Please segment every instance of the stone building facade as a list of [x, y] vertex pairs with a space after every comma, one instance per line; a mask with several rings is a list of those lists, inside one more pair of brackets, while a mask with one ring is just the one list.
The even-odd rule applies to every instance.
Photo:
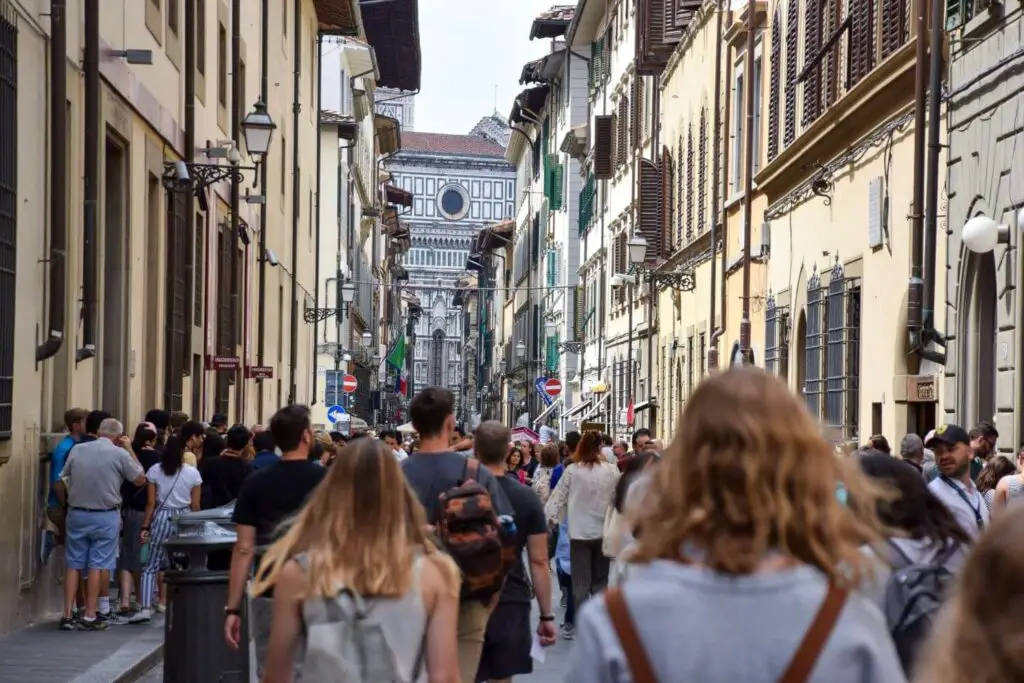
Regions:
[[412, 207], [400, 217], [409, 228], [412, 248], [404, 255], [402, 265], [408, 273], [407, 291], [418, 298], [423, 310], [415, 329], [415, 345], [412, 377], [406, 378], [414, 392], [431, 385], [448, 387], [460, 397], [463, 384], [463, 326], [462, 309], [454, 300], [477, 234], [483, 228], [512, 215], [515, 195], [515, 170], [504, 160], [504, 147], [482, 135], [460, 135], [404, 131], [401, 151], [387, 162], [392, 184], [412, 194]]

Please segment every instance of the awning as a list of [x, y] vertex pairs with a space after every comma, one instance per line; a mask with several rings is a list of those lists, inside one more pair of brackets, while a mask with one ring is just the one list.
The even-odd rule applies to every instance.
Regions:
[[400, 150], [402, 146], [401, 137], [401, 129], [400, 122], [395, 118], [379, 114], [374, 114], [374, 126], [378, 149], [378, 153], [382, 155], [390, 155]]
[[509, 124], [532, 124], [538, 118], [546, 103], [550, 90], [550, 86], [546, 84], [523, 90], [515, 99], [512, 111], [509, 117]]
[[588, 409], [592, 405], [593, 401], [592, 399], [588, 399], [575, 406], [563, 413], [562, 418], [565, 419], [571, 418]]
[[563, 404], [563, 398], [558, 398], [539, 415], [534, 421], [534, 426], [536, 427], [548, 417], [552, 412]]
[[565, 49], [563, 48], [524, 65], [521, 73], [520, 84], [535, 83], [551, 83], [561, 71], [565, 57]]
[[474, 251], [479, 252], [484, 252], [509, 245], [512, 241], [511, 236], [514, 230], [514, 219], [508, 219], [481, 229], [477, 234], [474, 246]]
[[385, 185], [384, 189], [386, 201], [391, 204], [402, 206], [409, 208], [413, 206], [413, 197], [412, 193], [408, 191], [393, 185]]
[[538, 15], [531, 26], [530, 40], [561, 37], [565, 35], [572, 21], [576, 7], [575, 5], [556, 5]]
[[421, 82], [422, 57], [420, 43], [417, 0], [390, 0], [389, 2], [361, 4], [360, 9], [367, 42], [374, 47], [380, 74], [377, 85], [406, 91], [419, 91]]
[[600, 413], [601, 413], [610, 396], [609, 392], [600, 397], [593, 406], [593, 408], [586, 416], [581, 419], [581, 422], [585, 422], [590, 421]]
[[359, 28], [357, 20], [357, 13], [353, 8], [353, 0], [314, 0], [314, 6], [317, 16], [319, 31], [324, 34], [353, 36], [359, 34]]
[[379, 72], [373, 47], [366, 43], [352, 39], [346, 39], [341, 46], [343, 55], [349, 67], [349, 72], [348, 76], [353, 77], [373, 76], [375, 82], [379, 77]]

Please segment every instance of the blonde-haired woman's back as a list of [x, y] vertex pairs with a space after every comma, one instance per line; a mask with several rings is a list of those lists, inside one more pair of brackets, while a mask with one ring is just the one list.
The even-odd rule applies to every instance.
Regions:
[[[642, 507], [626, 509], [636, 534], [624, 583], [584, 606], [577, 620], [577, 642], [566, 683], [649, 683], [637, 661], [646, 658], [656, 683], [904, 683], [905, 677], [879, 608], [853, 589], [874, 567], [859, 548], [882, 538], [874, 506], [879, 493], [860, 472], [845, 473], [800, 400], [778, 379], [750, 367], [718, 373], [704, 380], [685, 407], [674, 443], [665, 451]], [[834, 492], [841, 477], [851, 494], [847, 507], [839, 504]], [[796, 677], [788, 670], [798, 652], [809, 670]]]
[[[303, 653], [303, 680], [312, 683], [391, 679], [397, 683], [454, 683], [459, 680], [457, 641], [459, 574], [453, 562], [424, 537], [425, 514], [416, 497], [406, 485], [399, 464], [385, 445], [373, 439], [360, 439], [347, 445], [286, 534], [266, 552], [253, 589], [258, 595], [273, 586], [274, 612], [264, 683], [292, 683], [298, 654]], [[371, 652], [356, 647], [354, 632], [358, 629], [368, 636]]]

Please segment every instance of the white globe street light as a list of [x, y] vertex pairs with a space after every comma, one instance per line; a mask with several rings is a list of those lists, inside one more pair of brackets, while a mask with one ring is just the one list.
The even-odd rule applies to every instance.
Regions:
[[554, 336], [557, 330], [557, 322], [554, 320], [545, 320], [545, 329], [548, 337]]
[[370, 345], [372, 342], [372, 335], [369, 331], [365, 331], [361, 336], [363, 346], [365, 347]]
[[525, 344], [520, 340], [515, 346], [515, 351], [516, 355], [519, 359], [523, 359], [526, 354], [526, 348]]
[[265, 103], [257, 101], [252, 110], [245, 117], [240, 124], [245, 138], [246, 148], [249, 154], [262, 159], [268, 152], [276, 126], [267, 111]]
[[643, 264], [646, 258], [647, 247], [648, 245], [647, 240], [641, 235], [635, 234], [627, 241], [629, 260], [632, 265], [638, 265]]
[[965, 246], [974, 253], [983, 254], [991, 252], [998, 244], [1008, 242], [1009, 230], [1007, 226], [997, 224], [991, 217], [979, 215], [970, 219], [962, 228], [961, 238]]

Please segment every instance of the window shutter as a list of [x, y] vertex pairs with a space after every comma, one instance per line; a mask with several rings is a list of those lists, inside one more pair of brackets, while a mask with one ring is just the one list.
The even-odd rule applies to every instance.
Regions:
[[779, 120], [781, 73], [781, 49], [782, 35], [781, 10], [777, 7], [773, 21], [770, 58], [771, 62], [770, 71], [768, 150], [768, 158], [769, 162], [775, 159], [779, 151]]
[[678, 137], [676, 157], [679, 163], [678, 171], [676, 174], [676, 198], [675, 227], [675, 242], [681, 246], [685, 244], [683, 238], [686, 192], [682, 182], [684, 177], [683, 170], [684, 148], [682, 135]]
[[783, 144], [787, 146], [795, 140], [796, 130], [797, 90], [799, 26], [799, 0], [789, 0], [786, 29], [786, 52], [785, 75], [786, 79], [785, 100], [785, 114]]
[[951, 31], [961, 27], [968, 20], [973, 17], [973, 0], [945, 0], [945, 30]]
[[694, 235], [694, 218], [696, 211], [695, 201], [696, 195], [694, 191], [694, 154], [693, 125], [691, 121], [688, 127], [687, 142], [686, 173], [686, 180], [685, 187], [689, 197], [685, 219], [686, 221], [686, 236], [687, 242], [693, 241]]
[[641, 124], [643, 89], [642, 76], [635, 74], [632, 85], [632, 102], [631, 125], [630, 130], [633, 148], [639, 148], [643, 140], [643, 133]]
[[698, 211], [697, 226], [697, 233], [701, 234], [709, 229], [707, 222], [707, 136], [708, 138], [706, 107], [702, 107], [699, 123], [699, 154], [697, 192]]
[[670, 44], [676, 42], [681, 38], [682, 32], [676, 21], [676, 12], [679, 4], [679, 0], [662, 0], [662, 24], [663, 30], [661, 40], [663, 44]]
[[574, 317], [573, 321], [574, 341], [582, 341], [584, 338], [583, 322], [585, 318], [585, 289], [584, 285], [578, 285], [572, 290], [573, 296], [573, 311]]
[[[838, 87], [839, 75], [837, 65], [839, 50], [839, 42], [837, 41], [824, 56], [821, 63], [823, 96], [822, 112], [828, 109], [836, 100], [838, 96]], [[823, 28], [819, 36], [819, 43], [823, 46], [833, 35], [840, 23], [839, 10], [837, 4], [834, 0], [824, 0], [827, 9], [821, 18]]]
[[875, 65], [875, 0], [858, 0], [851, 9], [850, 50], [849, 67], [850, 83], [851, 87], [857, 83], [873, 69]]
[[[804, 54], [803, 63], [805, 68], [816, 57], [821, 45], [821, 0], [809, 0], [806, 4], [806, 20], [804, 36]], [[821, 78], [822, 70], [820, 65], [814, 67], [803, 82], [803, 107], [802, 124], [807, 127], [819, 117], [821, 109]]]
[[881, 47], [881, 55], [883, 60], [895, 52], [906, 43], [908, 36], [907, 27], [907, 0], [882, 0]]
[[778, 353], [778, 314], [779, 310], [776, 305], [776, 301], [773, 294], [769, 294], [765, 308], [765, 339], [764, 343], [765, 347], [765, 370], [772, 374], [778, 374], [779, 368], [777, 353]]
[[544, 196], [550, 200], [551, 194], [551, 155], [544, 154], [543, 159], [543, 168], [542, 172], [543, 178], [543, 190]]
[[[612, 241], [612, 274], [622, 273], [626, 270], [621, 266], [622, 239], [621, 241], [622, 233], [614, 237]], [[613, 298], [615, 303], [621, 303], [623, 299], [623, 287], [612, 288]]]
[[661, 208], [661, 254], [666, 257], [673, 253], [672, 234], [672, 211], [673, 161], [669, 150], [666, 145], [662, 150], [661, 171], [661, 186], [662, 190], [661, 197], [662, 201]]
[[662, 191], [660, 173], [656, 164], [648, 159], [640, 159], [639, 217], [638, 224], [639, 232], [647, 242], [645, 261], [656, 260], [659, 252], [661, 221]]
[[618, 130], [616, 152], [616, 166], [621, 166], [627, 162], [629, 158], [630, 141], [629, 128], [630, 124], [629, 117], [629, 98], [623, 93], [618, 103]]
[[613, 174], [613, 161], [614, 115], [600, 115], [594, 117], [594, 139], [593, 160], [594, 178], [602, 180], [606, 180], [611, 178]]
[[553, 211], [560, 211], [563, 207], [563, 185], [564, 165], [557, 163], [551, 168], [551, 194], [549, 197], [549, 208]]

